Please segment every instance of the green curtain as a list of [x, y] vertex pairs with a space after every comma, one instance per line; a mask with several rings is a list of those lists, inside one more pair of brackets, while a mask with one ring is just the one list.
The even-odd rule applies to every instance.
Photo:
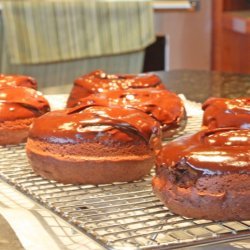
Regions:
[[[149, 1], [145, 0], [128, 1], [90, 0], [62, 0], [58, 1], [50, 0], [39, 1], [33, 0], [3, 0], [2, 18], [0, 14], [0, 69], [2, 73], [9, 74], [23, 74], [30, 75], [36, 78], [40, 87], [57, 86], [71, 83], [77, 77], [96, 69], [102, 69], [110, 73], [137, 73], [141, 72], [143, 64], [145, 47], [154, 42], [153, 15], [152, 8]], [[75, 8], [80, 5], [83, 8]], [[85, 10], [82, 6], [87, 6]], [[92, 24], [90, 20], [95, 20]], [[40, 7], [45, 3], [44, 7]], [[1, 47], [5, 48], [1, 51]]]

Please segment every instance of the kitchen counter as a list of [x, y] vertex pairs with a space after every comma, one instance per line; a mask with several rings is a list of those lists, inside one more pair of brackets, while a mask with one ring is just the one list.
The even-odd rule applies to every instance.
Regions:
[[185, 95], [187, 99], [198, 102], [204, 102], [208, 97], [215, 96], [213, 97], [234, 98], [239, 97], [246, 96], [250, 97], [250, 74], [243, 74], [225, 73], [204, 71], [190, 70], [173, 70], [175, 71], [163, 72], [156, 72], [163, 80], [163, 81], [169, 89], [177, 93], [181, 93]]
[[[76, 230], [46, 209], [40, 206], [2, 181], [0, 181], [0, 249], [6, 249], [10, 250], [15, 249], [45, 249], [39, 244], [39, 239], [42, 245], [42, 235], [49, 240], [45, 242], [50, 249], [103, 249], [103, 248]], [[187, 99], [197, 102], [202, 102], [210, 96], [225, 97], [229, 97], [250, 96], [250, 75], [234, 74], [230, 74], [202, 71], [180, 70], [166, 72], [155, 72], [161, 77], [168, 88], [180, 94], [184, 94]], [[234, 249], [241, 248], [250, 249], [250, 242], [247, 240], [242, 240], [238, 242], [219, 244], [212, 246], [202, 246], [191, 248], [204, 250], [213, 249]], [[42, 91], [52, 94], [68, 94], [72, 84], [67, 84], [59, 88], [51, 87]], [[28, 236], [20, 237], [20, 231], [29, 232]]]

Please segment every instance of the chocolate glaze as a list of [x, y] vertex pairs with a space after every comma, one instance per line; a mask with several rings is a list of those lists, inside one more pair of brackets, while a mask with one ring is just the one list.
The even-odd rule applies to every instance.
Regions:
[[163, 147], [157, 158], [157, 173], [159, 174], [166, 169], [169, 172], [178, 174], [180, 172], [188, 172], [192, 178], [202, 175], [206, 175], [221, 174], [230, 172], [245, 173], [250, 173], [250, 130], [246, 130], [233, 128], [220, 128], [222, 129], [207, 130], [203, 130], [193, 135], [189, 135], [181, 137]]
[[[108, 90], [126, 89], [131, 88], [142, 88], [155, 87], [161, 85], [161, 81], [159, 77], [157, 75], [153, 74], [137, 74], [139, 75], [133, 74], [108, 74], [101, 70], [97, 70], [85, 75], [80, 77], [76, 79], [74, 83], [81, 86], [85, 88], [91, 89], [94, 92], [103, 92], [105, 89]], [[165, 86], [161, 86], [162, 89]], [[98, 89], [101, 88], [102, 90]]]
[[37, 89], [37, 83], [35, 79], [29, 76], [19, 75], [8, 75], [0, 74], [0, 87], [13, 86], [19, 86], [26, 87], [30, 88]]
[[160, 143], [160, 132], [159, 123], [145, 114], [143, 112], [127, 108], [113, 107], [107, 107], [82, 105], [75, 108], [50, 112], [36, 120], [31, 129], [29, 137], [31, 138], [54, 143], [66, 144], [69, 143], [74, 144], [83, 142], [94, 141], [108, 145], [110, 143], [118, 142], [123, 143], [133, 140], [135, 144], [140, 142], [135, 141], [130, 135], [137, 135], [153, 149], [159, 149]]
[[39, 116], [49, 111], [50, 109], [49, 105], [46, 99], [42, 95], [41, 93], [33, 89], [24, 87], [19, 87], [9, 86], [7, 87], [0, 87], [0, 122], [9, 121], [19, 119], [23, 119], [35, 117]]
[[86, 75], [80, 77], [75, 80], [68, 102], [67, 106], [70, 107], [75, 106], [79, 98], [85, 97], [91, 94], [117, 90], [124, 90], [132, 88], [134, 89], [149, 88], [165, 89], [165, 86], [161, 82], [160, 78], [154, 74], [137, 74], [139, 75], [131, 74], [122, 74], [110, 75], [101, 70], [97, 70]]
[[181, 120], [185, 118], [185, 113], [184, 106], [180, 98], [176, 94], [166, 90], [159, 90], [152, 88], [147, 89], [138, 89], [120, 90], [101, 93], [97, 94], [93, 94], [85, 98], [79, 100], [78, 104], [82, 103], [87, 105], [89, 104], [93, 105], [120, 106], [135, 108], [144, 112], [150, 115], [158, 121], [159, 121], [163, 129], [162, 130], [174, 127], [179, 127]]
[[250, 129], [250, 98], [238, 98], [234, 99], [220, 98], [210, 98], [204, 103], [202, 107], [204, 111], [203, 121], [203, 125], [210, 128], [223, 127], [233, 127], [246, 129]]

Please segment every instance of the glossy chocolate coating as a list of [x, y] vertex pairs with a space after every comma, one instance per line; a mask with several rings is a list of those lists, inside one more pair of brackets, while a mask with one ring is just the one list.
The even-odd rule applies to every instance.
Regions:
[[37, 89], [37, 83], [35, 79], [29, 76], [19, 75], [8, 75], [0, 74], [0, 87], [13, 86], [19, 86], [26, 87], [30, 88]]
[[148, 88], [165, 89], [165, 86], [161, 83], [161, 79], [157, 75], [153, 74], [140, 74], [136, 75], [128, 74], [122, 74], [110, 75], [100, 70], [98, 70], [85, 75], [80, 77], [74, 81], [74, 85], [72, 89], [68, 100], [67, 107], [71, 107], [75, 106], [78, 100], [91, 94], [101, 93], [109, 91], [122, 90], [130, 89], [131, 88], [135, 89]]
[[241, 128], [246, 129], [250, 129], [250, 98], [238, 98], [234, 99], [220, 98], [210, 98], [204, 103], [202, 107], [204, 111], [203, 121], [203, 125], [210, 128], [231, 127]]
[[39, 116], [49, 111], [50, 109], [48, 102], [42, 95], [41, 93], [33, 89], [24, 87], [18, 87], [11, 86], [7, 87], [0, 87], [0, 122], [16, 120], [17, 119], [23, 119], [35, 117]]
[[74, 83], [88, 89], [91, 89], [92, 92], [102, 92], [106, 90], [113, 90], [133, 88], [144, 88], [155, 87], [160, 86], [158, 87], [165, 88], [162, 86], [160, 78], [157, 75], [153, 74], [108, 74], [101, 70], [97, 70], [81, 77], [77, 78]]
[[[97, 141], [101, 143], [107, 144], [111, 141], [114, 142], [125, 143], [134, 139], [130, 136], [126, 136], [131, 134], [138, 136], [153, 149], [159, 149], [160, 143], [160, 132], [159, 123], [147, 115], [140, 111], [116, 107], [105, 107], [97, 106], [89, 107], [86, 105], [82, 105], [75, 108], [50, 112], [36, 120], [31, 129], [29, 137], [35, 139], [37, 139], [53, 143], [67, 144], [68, 143], [74, 144], [84, 142], [93, 141]], [[124, 133], [119, 133], [120, 131]]]
[[168, 126], [179, 125], [180, 121], [185, 117], [185, 113], [184, 106], [180, 98], [176, 94], [166, 90], [159, 90], [152, 88], [146, 89], [138, 89], [120, 90], [94, 94], [80, 100], [79, 99], [79, 104], [106, 105], [131, 107], [142, 111], [150, 115], [154, 118], [161, 123], [162, 127], [167, 129]]
[[250, 130], [223, 128], [220, 129], [208, 130], [203, 130], [193, 135], [189, 135], [181, 137], [163, 147], [157, 159], [157, 172], [160, 172], [166, 168], [172, 171], [178, 171], [179, 167], [183, 170], [185, 165], [185, 172], [189, 169], [198, 173], [207, 175], [220, 174], [228, 172], [246, 173], [250, 173]]

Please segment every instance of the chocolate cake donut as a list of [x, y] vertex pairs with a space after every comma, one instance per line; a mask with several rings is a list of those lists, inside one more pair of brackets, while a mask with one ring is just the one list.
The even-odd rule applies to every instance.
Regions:
[[64, 183], [81, 184], [97, 184], [138, 180], [149, 173], [150, 169], [154, 166], [155, 156], [160, 146], [160, 128], [158, 122], [146, 114], [140, 111], [132, 109], [117, 107], [107, 107], [82, 105], [74, 108], [58, 111], [52, 111], [35, 120], [30, 131], [26, 147], [27, 155], [34, 171], [43, 177]]
[[233, 127], [246, 129], [250, 129], [250, 98], [237, 98], [233, 99], [221, 98], [211, 98], [204, 102], [202, 107], [204, 111], [203, 120], [203, 126], [210, 128]]
[[183, 103], [182, 101], [176, 94], [166, 90], [159, 90], [152, 88], [142, 89], [136, 89], [120, 90], [100, 93], [98, 94], [93, 94], [85, 98], [79, 100], [78, 104], [105, 105], [117, 106], [122, 106], [134, 108], [142, 111], [148, 114], [158, 121], [161, 125], [162, 132], [163, 138], [167, 138], [172, 136], [176, 133], [184, 128], [186, 124], [186, 115]]
[[204, 130], [197, 133], [179, 138], [163, 147], [157, 159], [156, 170], [156, 175], [153, 179], [153, 189], [155, 193], [166, 206], [172, 211], [183, 216], [213, 220], [246, 220], [250, 219], [250, 130], [223, 128], [211, 130]]
[[39, 116], [49, 111], [50, 109], [49, 105], [46, 99], [42, 96], [40, 92], [30, 88], [9, 86], [10, 87], [0, 87], [0, 145], [13, 144], [17, 144], [26, 141], [31, 123], [33, 122], [34, 118]]
[[101, 93], [103, 92], [117, 90], [125, 90], [131, 88], [148, 88], [165, 89], [164, 85], [161, 83], [161, 79], [155, 74], [140, 74], [136, 75], [130, 74], [108, 74], [101, 70], [98, 70], [85, 75], [78, 78], [74, 81], [74, 85], [69, 96], [67, 103], [67, 107], [71, 107], [75, 106], [79, 99], [87, 96], [91, 94]]
[[33, 78], [29, 76], [21, 75], [8, 75], [0, 74], [0, 87], [13, 86], [17, 86], [26, 87], [30, 88], [37, 89], [37, 81]]

